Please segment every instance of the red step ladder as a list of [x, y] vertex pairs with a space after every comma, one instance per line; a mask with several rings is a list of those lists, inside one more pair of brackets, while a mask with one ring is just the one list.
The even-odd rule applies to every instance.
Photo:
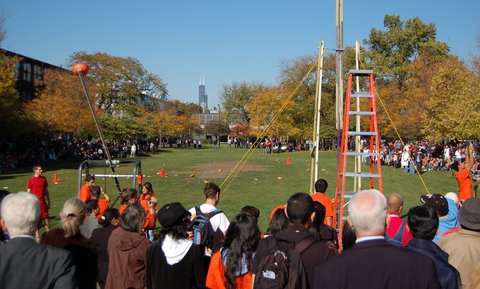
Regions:
[[[369, 188], [375, 188], [376, 179], [378, 185], [377, 189], [383, 193], [383, 189], [380, 156], [380, 137], [378, 129], [377, 112], [374, 90], [374, 83], [373, 70], [349, 70], [348, 77], [341, 144], [337, 173], [336, 192], [334, 202], [334, 207], [335, 211], [333, 224], [338, 230], [340, 248], [342, 248], [342, 236], [343, 225], [347, 215], [346, 213], [348, 202], [356, 192], [353, 185], [353, 178], [365, 178], [369, 179]], [[369, 138], [369, 152], [358, 151], [349, 151], [349, 145], [351, 138], [357, 136]], [[358, 131], [354, 131], [350, 130], [350, 116], [359, 116], [357, 120], [362, 117], [368, 117], [369, 126], [368, 130]], [[353, 166], [355, 159], [351, 157], [364, 157], [369, 159], [369, 172], [361, 172], [361, 169]], [[353, 91], [352, 83], [355, 77], [358, 77], [364, 88], [369, 88], [364, 91], [357, 92]], [[351, 101], [358, 98], [363, 111], [358, 110], [351, 110]], [[347, 186], [353, 188], [347, 191]], [[368, 110], [365, 109], [368, 103]]]

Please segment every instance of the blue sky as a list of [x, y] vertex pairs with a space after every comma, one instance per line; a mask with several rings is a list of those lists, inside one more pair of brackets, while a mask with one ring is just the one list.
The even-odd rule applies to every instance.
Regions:
[[[326, 48], [334, 49], [335, 45], [335, 0], [307, 0], [303, 1], [265, 0], [222, 1], [218, 0], [192, 1], [183, 0], [169, 1], [86, 0], [82, 1], [52, 0], [1, 0], [0, 10], [6, 18], [7, 39], [2, 43], [2, 48], [53, 64], [65, 66], [67, 58], [76, 51], [101, 52], [124, 57], [131, 56], [137, 58], [147, 70], [160, 76], [167, 83], [169, 98], [189, 102], [198, 102], [198, 85], [200, 78], [204, 78], [210, 107], [219, 103], [223, 84], [244, 81], [253, 81], [277, 84], [281, 62], [317, 52], [319, 41], [324, 40]], [[371, 28], [383, 29], [383, 18], [385, 14], [398, 14], [404, 20], [418, 15], [425, 23], [434, 23], [437, 28], [437, 38], [450, 46], [452, 52], [466, 60], [474, 53], [480, 53], [477, 44], [477, 36], [480, 31], [480, 0], [468, 0], [456, 2], [440, 0], [369, 0], [365, 1], [344, 0], [344, 46], [353, 46], [356, 40], [362, 41], [367, 38]]]

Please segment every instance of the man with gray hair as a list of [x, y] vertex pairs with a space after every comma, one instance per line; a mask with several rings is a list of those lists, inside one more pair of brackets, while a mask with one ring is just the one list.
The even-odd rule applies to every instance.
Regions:
[[38, 200], [34, 195], [23, 192], [11, 194], [4, 198], [1, 205], [1, 217], [0, 222], [4, 231], [8, 232], [10, 239], [5, 245], [0, 246], [0, 288], [5, 289], [27, 288], [31, 289], [52, 288], [78, 288], [77, 281], [75, 275], [76, 268], [70, 253], [64, 250], [52, 247], [37, 244], [35, 240], [35, 233], [40, 224], [40, 206]]
[[431, 259], [418, 253], [390, 245], [385, 239], [385, 230], [388, 216], [387, 211], [387, 201], [381, 192], [372, 189], [358, 192], [351, 200], [348, 206], [349, 213], [348, 220], [349, 225], [354, 229], [357, 239], [355, 245], [350, 249], [341, 254], [329, 259], [316, 267], [314, 288], [341, 288], [345, 289], [362, 288], [374, 289], [379, 288], [399, 289], [410, 288], [414, 289], [431, 288], [440, 288], [435, 268]]

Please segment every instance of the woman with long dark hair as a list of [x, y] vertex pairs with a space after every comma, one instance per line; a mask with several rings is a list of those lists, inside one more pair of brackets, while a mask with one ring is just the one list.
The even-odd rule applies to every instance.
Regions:
[[272, 214], [271, 219], [269, 225], [266, 232], [265, 237], [271, 236], [275, 237], [277, 233], [281, 232], [282, 231], [287, 228], [288, 224], [288, 219], [287, 217], [284, 209], [278, 209]]
[[213, 289], [250, 289], [252, 284], [252, 276], [249, 272], [251, 259], [252, 260], [260, 239], [260, 232], [256, 222], [250, 215], [244, 214], [238, 214], [230, 224], [226, 232], [225, 240], [223, 246], [220, 251], [214, 254], [211, 261], [207, 276], [206, 287]]

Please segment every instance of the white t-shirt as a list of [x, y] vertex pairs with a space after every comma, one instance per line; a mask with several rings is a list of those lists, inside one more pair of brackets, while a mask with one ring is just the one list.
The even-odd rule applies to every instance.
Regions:
[[[219, 227], [224, 234], [226, 231], [230, 223], [226, 216], [223, 212], [221, 212], [210, 218], [210, 222], [215, 232]], [[207, 204], [204, 204], [200, 205], [200, 210], [205, 214], [211, 212], [216, 209], [213, 205]], [[196, 213], [195, 206], [188, 211], [192, 214], [192, 217], [196, 215]]]

